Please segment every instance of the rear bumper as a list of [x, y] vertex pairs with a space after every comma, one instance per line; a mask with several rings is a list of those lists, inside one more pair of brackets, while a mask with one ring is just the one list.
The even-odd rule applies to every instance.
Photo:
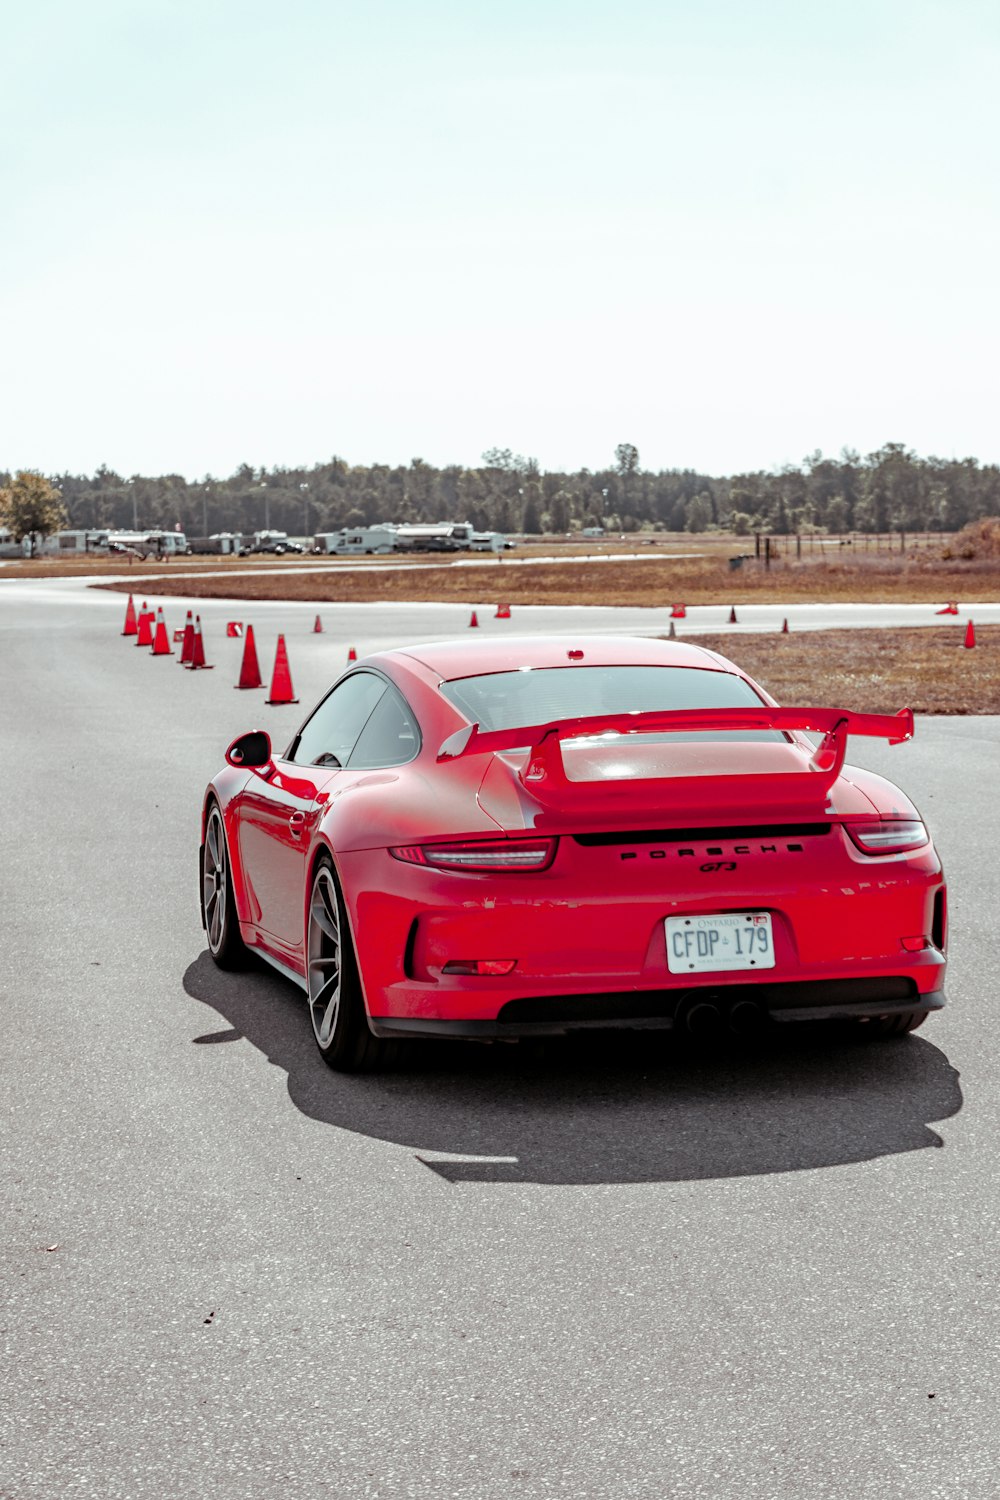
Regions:
[[[724, 1009], [745, 997], [776, 1021], [939, 1009], [945, 974], [944, 880], [932, 846], [908, 855], [877, 860], [861, 856], [841, 829], [812, 840], [820, 852], [810, 854], [805, 840], [778, 840], [778, 852], [749, 859], [734, 842], [732, 873], [717, 871], [715, 846], [697, 850], [697, 861], [620, 861], [618, 851], [597, 847], [569, 847], [547, 872], [503, 877], [413, 868], [377, 850], [339, 856], [368, 1014], [376, 1034], [502, 1036], [553, 1034], [590, 1026], [670, 1029], [681, 1005], [712, 995]], [[680, 974], [669, 969], [664, 918], [675, 915], [742, 911], [768, 909], [773, 922], [774, 968]], [[448, 964], [472, 959], [517, 960], [510, 974], [487, 977], [448, 972]], [[922, 937], [925, 945], [914, 952], [902, 942]]]
[[505, 1005], [494, 1020], [372, 1016], [369, 1023], [376, 1036], [497, 1040], [536, 1036], [556, 1036], [584, 1030], [672, 1030], [692, 1002], [712, 997], [724, 1012], [748, 1001], [758, 1008], [763, 1021], [782, 1023], [845, 1019], [864, 1019], [940, 1009], [946, 1004], [943, 990], [920, 992], [910, 977], [888, 976], [871, 979], [721, 986], [710, 992], [704, 987], [643, 993], [617, 992], [577, 996], [567, 995], [520, 999]]

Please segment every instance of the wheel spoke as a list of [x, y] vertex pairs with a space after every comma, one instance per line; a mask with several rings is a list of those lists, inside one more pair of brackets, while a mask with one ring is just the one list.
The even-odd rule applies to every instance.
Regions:
[[320, 989], [313, 1002], [314, 1023], [319, 1041], [324, 1045], [328, 1042], [336, 1022], [340, 996], [340, 977], [338, 969]]
[[339, 953], [318, 956], [310, 959], [308, 966], [310, 972], [317, 971], [323, 973], [330, 969], [339, 970], [340, 962]]
[[203, 870], [203, 905], [209, 945], [213, 954], [218, 954], [223, 943], [225, 931], [227, 888], [226, 879], [226, 849], [219, 810], [214, 808], [207, 826]]
[[209, 923], [209, 939], [213, 948], [218, 949], [221, 940], [224, 908], [224, 903], [220, 893], [217, 892]]
[[318, 1043], [324, 1050], [331, 1045], [337, 1029], [340, 1010], [342, 978], [341, 927], [338, 899], [331, 872], [324, 866], [316, 874], [312, 892], [307, 950], [307, 971], [312, 1023]]
[[335, 918], [330, 911], [324, 899], [314, 901], [312, 915], [315, 922], [327, 938], [339, 946], [339, 925]]

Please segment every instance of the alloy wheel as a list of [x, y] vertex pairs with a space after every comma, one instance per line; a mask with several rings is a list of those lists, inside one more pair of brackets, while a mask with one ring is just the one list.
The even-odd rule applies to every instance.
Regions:
[[203, 906], [209, 946], [213, 954], [219, 953], [224, 941], [227, 892], [227, 860], [225, 839], [220, 812], [216, 806], [211, 813], [207, 824], [203, 864]]
[[339, 901], [332, 873], [328, 866], [323, 865], [317, 870], [313, 883], [310, 902], [308, 936], [308, 994], [314, 1032], [320, 1049], [328, 1049], [334, 1037], [340, 1013], [343, 975]]

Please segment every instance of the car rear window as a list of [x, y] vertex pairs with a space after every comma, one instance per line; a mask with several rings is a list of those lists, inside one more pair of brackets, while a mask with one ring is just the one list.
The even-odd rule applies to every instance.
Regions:
[[[441, 693], [484, 732], [546, 723], [570, 718], [633, 712], [764, 706], [761, 698], [745, 680], [734, 674], [714, 669], [645, 666], [598, 666], [525, 669], [456, 679], [442, 684]], [[785, 737], [776, 731], [740, 731], [740, 738], [780, 740]], [[716, 736], [701, 733], [684, 735], [684, 739], [702, 739]]]

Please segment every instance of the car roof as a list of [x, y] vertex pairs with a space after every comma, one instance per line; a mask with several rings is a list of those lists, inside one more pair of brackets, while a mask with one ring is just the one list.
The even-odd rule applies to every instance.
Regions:
[[722, 671], [737, 671], [735, 667], [717, 654], [687, 642], [634, 637], [588, 635], [582, 633], [555, 638], [544, 636], [528, 636], [432, 642], [403, 647], [380, 654], [389, 659], [411, 658], [444, 680], [524, 668], [556, 668], [570, 665], [601, 666], [652, 665]]

